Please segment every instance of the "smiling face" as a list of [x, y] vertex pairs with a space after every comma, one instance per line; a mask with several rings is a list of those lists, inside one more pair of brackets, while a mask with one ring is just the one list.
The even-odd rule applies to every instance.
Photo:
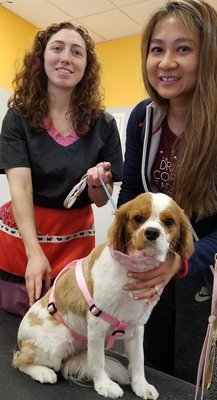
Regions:
[[185, 104], [191, 98], [197, 82], [199, 67], [200, 45], [200, 39], [199, 34], [194, 27], [188, 30], [186, 26], [177, 20], [173, 15], [169, 15], [160, 19], [156, 24], [151, 38], [149, 50], [146, 63], [148, 78], [152, 86], [158, 93], [161, 97], [170, 101], [177, 101]]
[[81, 80], [84, 74], [87, 61], [87, 57], [86, 46], [84, 40], [80, 34], [73, 30], [67, 29], [62, 29], [53, 35], [52, 35], [46, 46], [44, 54], [44, 66], [48, 81], [48, 91], [54, 93], [55, 90], [60, 89], [68, 90], [72, 91]]

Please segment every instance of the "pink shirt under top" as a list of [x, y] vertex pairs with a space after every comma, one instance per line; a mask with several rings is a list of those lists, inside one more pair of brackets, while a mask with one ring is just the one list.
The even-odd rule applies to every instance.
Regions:
[[66, 147], [74, 143], [81, 138], [75, 133], [77, 132], [71, 132], [65, 137], [64, 137], [51, 125], [49, 120], [48, 118], [44, 118], [43, 123], [43, 125], [46, 130], [51, 137], [59, 144], [65, 147]]

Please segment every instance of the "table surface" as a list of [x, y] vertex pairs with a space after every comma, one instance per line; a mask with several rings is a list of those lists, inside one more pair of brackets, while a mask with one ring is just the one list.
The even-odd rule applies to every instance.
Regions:
[[[92, 383], [79, 385], [69, 381], [65, 381], [60, 375], [57, 383], [53, 385], [47, 384], [40, 384], [25, 374], [20, 372], [12, 367], [11, 363], [13, 352], [16, 347], [16, 336], [18, 327], [20, 322], [20, 318], [1, 311], [0, 312], [0, 400], [51, 400], [101, 400], [104, 398], [97, 394], [94, 389]], [[156, 387], [160, 395], [158, 400], [194, 400], [195, 386], [189, 383], [152, 369], [146, 367], [146, 376], [148, 381]], [[134, 400], [139, 398], [132, 392], [131, 386], [123, 387], [124, 393], [123, 400]], [[125, 358], [115, 354], [124, 364]]]

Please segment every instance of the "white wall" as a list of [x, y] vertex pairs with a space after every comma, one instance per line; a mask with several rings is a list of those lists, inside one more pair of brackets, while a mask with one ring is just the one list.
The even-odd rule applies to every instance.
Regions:
[[0, 88], [0, 126], [1, 128], [1, 123], [7, 110], [7, 102], [12, 93], [13, 92], [8, 91], [4, 89]]
[[[94, 205], [93, 207], [95, 219], [96, 241], [97, 244], [102, 243], [106, 241], [108, 228], [111, 224], [113, 217], [113, 207], [109, 201], [108, 204], [102, 208], [98, 208]], [[106, 110], [109, 112], [116, 118], [117, 124], [119, 130], [122, 148], [123, 156], [124, 156], [125, 147], [126, 129], [127, 123], [132, 107], [126, 107], [122, 108], [113, 108]], [[116, 205], [117, 204], [117, 200], [120, 187], [120, 183], [115, 183], [112, 197]]]
[[[113, 212], [114, 210], [112, 205], [110, 201], [106, 204], [106, 205], [100, 208], [97, 208], [94, 204], [93, 207], [95, 223], [96, 239], [96, 243], [99, 244], [105, 242], [107, 238], [107, 231], [112, 222], [113, 218]], [[117, 200], [119, 191], [120, 189], [120, 184], [115, 182], [114, 186], [113, 195], [112, 197], [116, 206]]]
[[[106, 241], [107, 235], [107, 231], [112, 221], [113, 217], [113, 209], [112, 205], [109, 201], [106, 206], [99, 208], [93, 205], [94, 214], [95, 218], [96, 242], [97, 244], [102, 243]], [[109, 109], [108, 111], [112, 113], [116, 119], [120, 134], [122, 146], [123, 153], [124, 155], [126, 125], [131, 110], [130, 106], [126, 108], [121, 108]], [[0, 205], [9, 200], [10, 198], [10, 194], [8, 184], [5, 175], [0, 175]], [[1, 127], [1, 122], [6, 112], [7, 108], [7, 101], [11, 93], [3, 89], [0, 89], [0, 125]], [[114, 188], [113, 195], [113, 199], [116, 205], [120, 187], [120, 183], [115, 183]]]

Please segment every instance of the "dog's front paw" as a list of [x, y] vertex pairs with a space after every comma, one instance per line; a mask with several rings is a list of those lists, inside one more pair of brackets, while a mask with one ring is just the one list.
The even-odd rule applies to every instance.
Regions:
[[48, 383], [53, 384], [57, 382], [57, 376], [55, 372], [52, 369], [45, 366], [35, 365], [30, 365], [28, 366], [20, 366], [19, 369], [20, 371], [25, 373], [29, 375], [35, 380], [39, 381], [41, 383]]
[[120, 386], [116, 383], [109, 379], [103, 379], [98, 382], [94, 382], [94, 387], [98, 394], [102, 395], [102, 396], [115, 399], [123, 396], [123, 391]]
[[159, 394], [153, 385], [150, 385], [145, 379], [143, 380], [132, 383], [132, 388], [136, 395], [146, 400], [156, 400], [159, 396]]

